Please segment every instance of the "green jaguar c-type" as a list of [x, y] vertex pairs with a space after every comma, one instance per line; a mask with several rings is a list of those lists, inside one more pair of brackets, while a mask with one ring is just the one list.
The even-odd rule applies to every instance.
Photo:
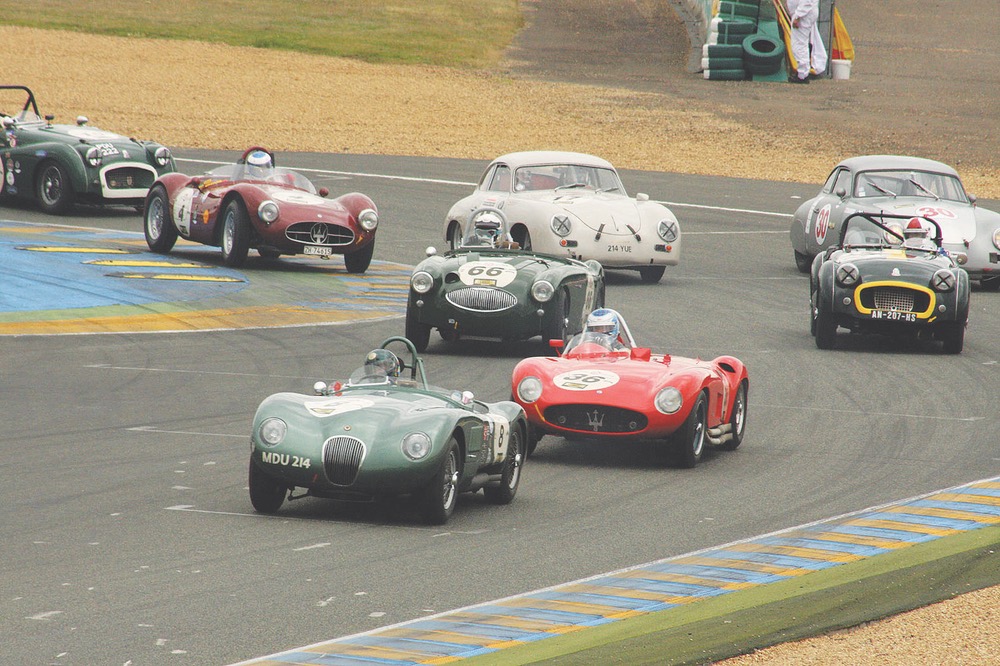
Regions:
[[[253, 421], [251, 458], [249, 466], [249, 492], [252, 505], [260, 513], [275, 513], [285, 501], [310, 496], [367, 503], [386, 496], [411, 495], [417, 502], [422, 516], [428, 524], [445, 524], [454, 511], [459, 493], [483, 490], [487, 500], [498, 505], [512, 502], [519, 485], [528, 425], [522, 407], [511, 401], [488, 403], [476, 400], [470, 392], [452, 391], [428, 385], [422, 361], [410, 340], [393, 336], [367, 355], [365, 362], [346, 382], [317, 383], [312, 395], [287, 392], [274, 394], [260, 403]], [[404, 348], [399, 357], [389, 348]], [[296, 496], [295, 488], [305, 489]]]

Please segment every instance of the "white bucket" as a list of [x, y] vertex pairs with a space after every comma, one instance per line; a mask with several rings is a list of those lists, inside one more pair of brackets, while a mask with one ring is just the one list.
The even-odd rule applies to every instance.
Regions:
[[834, 80], [849, 80], [852, 62], [853, 61], [844, 59], [833, 59], [831, 62], [831, 75]]

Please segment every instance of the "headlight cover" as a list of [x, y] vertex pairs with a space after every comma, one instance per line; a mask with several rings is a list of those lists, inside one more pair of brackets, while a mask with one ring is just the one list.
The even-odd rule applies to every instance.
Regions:
[[946, 269], [940, 269], [932, 275], [931, 284], [932, 289], [937, 292], [948, 292], [954, 290], [956, 283], [956, 278], [954, 273]]
[[654, 405], [657, 410], [664, 414], [674, 414], [683, 406], [683, 398], [681, 392], [675, 387], [669, 386], [660, 390], [655, 397], [654, 401]]
[[432, 289], [434, 282], [433, 277], [425, 271], [416, 271], [411, 277], [410, 286], [416, 293], [423, 294], [427, 293]]
[[279, 215], [279, 208], [277, 204], [270, 200], [265, 200], [258, 206], [258, 216], [264, 223], [270, 225], [278, 219]]
[[665, 219], [659, 222], [657, 226], [657, 233], [662, 240], [668, 243], [672, 243], [676, 241], [678, 237], [678, 225], [676, 221]]
[[553, 297], [555, 290], [552, 284], [546, 280], [537, 280], [532, 286], [530, 291], [532, 296], [537, 302], [542, 303], [548, 302]]
[[883, 236], [887, 243], [893, 246], [903, 244], [904, 232], [902, 225], [896, 223], [892, 223], [886, 226], [897, 235], [892, 234], [888, 231], [883, 231]]
[[275, 417], [270, 417], [263, 420], [258, 428], [258, 437], [262, 445], [269, 447], [274, 447], [282, 442], [287, 432], [287, 424], [282, 420]]
[[155, 160], [159, 166], [163, 167], [167, 165], [170, 161], [171, 157], [171, 153], [169, 149], [163, 146], [161, 146], [155, 151], [154, 156]]
[[564, 237], [570, 234], [572, 230], [572, 224], [571, 220], [567, 215], [557, 214], [552, 217], [550, 224], [551, 229], [557, 236]]
[[431, 441], [429, 436], [422, 432], [412, 432], [404, 436], [401, 442], [401, 447], [402, 451], [406, 457], [414, 461], [423, 459], [428, 455], [431, 449]]
[[86, 160], [90, 167], [99, 167], [102, 162], [102, 155], [100, 149], [95, 146], [88, 148], [86, 155]]
[[532, 403], [538, 400], [542, 393], [542, 384], [540, 378], [533, 376], [529, 376], [522, 379], [517, 386], [517, 394], [520, 400], [525, 403]]
[[1000, 250], [1000, 227], [994, 230], [992, 237], [993, 243], [996, 248]]
[[850, 287], [860, 282], [860, 272], [856, 265], [852, 263], [846, 263], [838, 266], [836, 273], [836, 280], [841, 286]]
[[370, 232], [376, 229], [378, 222], [378, 216], [375, 210], [371, 209], [364, 209], [358, 216], [358, 223], [364, 230]]

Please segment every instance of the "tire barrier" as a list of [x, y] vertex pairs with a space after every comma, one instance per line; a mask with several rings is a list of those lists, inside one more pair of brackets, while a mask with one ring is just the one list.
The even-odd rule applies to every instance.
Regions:
[[702, 48], [702, 58], [742, 58], [744, 52], [742, 42], [738, 45], [718, 44], [705, 44]]
[[768, 35], [754, 34], [746, 37], [742, 42], [743, 54], [743, 65], [748, 73], [760, 75], [769, 75], [777, 73], [781, 68], [786, 51], [782, 40]]
[[702, 70], [719, 70], [744, 69], [744, 62], [742, 57], [706, 57], [702, 59]]
[[741, 81], [747, 79], [747, 73], [742, 67], [738, 69], [705, 69], [703, 73], [704, 78], [708, 80], [718, 80]]
[[743, 17], [756, 21], [759, 15], [760, 9], [758, 0], [723, 0], [719, 3], [719, 7], [717, 15], [721, 17]]

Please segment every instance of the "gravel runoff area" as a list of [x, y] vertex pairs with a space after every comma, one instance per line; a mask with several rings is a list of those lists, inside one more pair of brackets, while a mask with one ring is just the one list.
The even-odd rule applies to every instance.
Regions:
[[[602, 155], [621, 168], [742, 177], [820, 184], [836, 161], [859, 153], [913, 154], [947, 161], [960, 170], [969, 190], [985, 198], [1000, 198], [1000, 170], [995, 141], [1000, 132], [1000, 15], [993, 0], [966, 0], [958, 12], [950, 2], [913, 3], [909, 0], [843, 0], [838, 4], [859, 54], [849, 81], [819, 80], [808, 86], [746, 82], [709, 82], [687, 71], [689, 51], [685, 30], [667, 3], [660, 0], [521, 0], [529, 24], [511, 47], [508, 59], [490, 72], [413, 66], [373, 65], [348, 60], [200, 43], [119, 38], [0, 26], [0, 57], [4, 63], [4, 83], [29, 85], [35, 92], [42, 111], [66, 123], [81, 113], [101, 128], [178, 147], [240, 150], [261, 143], [275, 150], [489, 159], [501, 153], [525, 149], [570, 149]], [[1000, 651], [1000, 587], [992, 587], [846, 631], [774, 647], [723, 662], [729, 666], [753, 664], [984, 664]]]

